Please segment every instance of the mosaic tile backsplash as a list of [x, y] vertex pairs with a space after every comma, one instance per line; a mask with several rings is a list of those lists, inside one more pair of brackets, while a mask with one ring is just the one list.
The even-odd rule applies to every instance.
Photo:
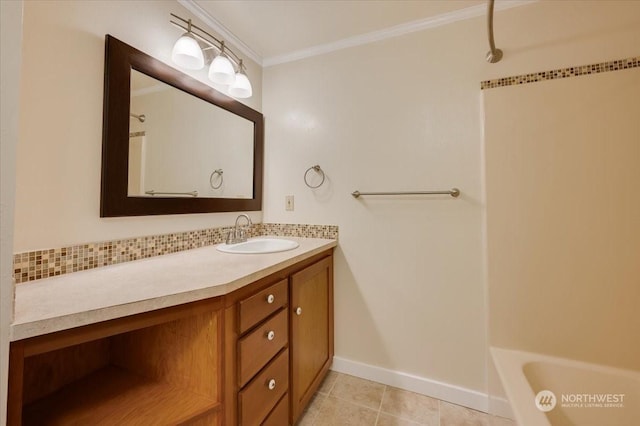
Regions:
[[[156, 256], [222, 243], [232, 227], [222, 227], [201, 230], [116, 240], [14, 254], [13, 265], [15, 283], [21, 283], [38, 279]], [[338, 238], [338, 226], [328, 225], [285, 224], [259, 223], [252, 226], [247, 234], [251, 237], [267, 235], [313, 238]]]
[[481, 90], [516, 85], [531, 83], [542, 81], [566, 78], [584, 75], [595, 74], [600, 73], [640, 67], [640, 56], [631, 58], [600, 63], [560, 69], [503, 78], [484, 81], [481, 82]]

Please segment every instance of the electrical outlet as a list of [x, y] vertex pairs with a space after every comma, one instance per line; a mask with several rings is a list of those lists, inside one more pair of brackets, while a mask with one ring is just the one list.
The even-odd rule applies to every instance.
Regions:
[[285, 196], [285, 210], [288, 211], [294, 211], [294, 196], [292, 195], [287, 195], [289, 196]]

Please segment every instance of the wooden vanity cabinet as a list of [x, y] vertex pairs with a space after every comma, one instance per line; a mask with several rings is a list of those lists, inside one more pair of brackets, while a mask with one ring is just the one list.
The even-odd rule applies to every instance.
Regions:
[[10, 347], [8, 425], [86, 424], [97, 425], [139, 425], [143, 424], [209, 426], [215, 425], [280, 426], [295, 424], [328, 371], [333, 357], [333, 250], [328, 250], [223, 296], [162, 309], [12, 342]]
[[288, 390], [289, 376], [289, 359], [288, 290], [288, 280], [282, 279], [269, 287], [239, 301], [237, 305], [238, 315], [237, 323], [239, 336], [236, 343], [237, 355], [238, 425], [261, 425]]
[[334, 354], [333, 317], [333, 262], [331, 257], [327, 257], [290, 276], [291, 301], [291, 420], [294, 424], [308, 404], [330, 368]]
[[[252, 287], [239, 290], [228, 299], [225, 313], [226, 359], [237, 359], [236, 365], [227, 371], [225, 392], [229, 395], [239, 395], [237, 399], [228, 398], [225, 402], [226, 424], [248, 426], [282, 426], [295, 424], [329, 370], [333, 357], [333, 256], [330, 250], [257, 282]], [[274, 342], [278, 339], [278, 330], [271, 342], [266, 342], [269, 332], [275, 330], [278, 324], [282, 324], [283, 318], [287, 321], [287, 342], [282, 344]], [[277, 378], [273, 364], [278, 364], [278, 372], [285, 365], [288, 377]], [[248, 349], [248, 342], [262, 338], [262, 344], [251, 346], [258, 349]], [[269, 389], [269, 382], [275, 378], [273, 389]], [[270, 296], [276, 299], [269, 305]]]

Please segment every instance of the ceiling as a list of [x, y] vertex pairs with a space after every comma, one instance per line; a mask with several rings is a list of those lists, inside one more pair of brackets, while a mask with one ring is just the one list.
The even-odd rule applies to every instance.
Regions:
[[181, 0], [181, 4], [191, 10], [194, 5], [239, 39], [262, 59], [268, 59], [319, 46], [335, 43], [347, 39], [415, 21], [419, 21], [471, 7], [486, 4], [485, 0], [288, 0], [234, 0], [230, 1], [192, 0]]
[[[488, 0], [176, 0], [224, 39], [245, 55], [264, 67], [292, 61], [430, 28], [444, 25], [458, 21], [487, 15]], [[495, 10], [499, 11], [532, 3], [540, 0], [495, 0]]]

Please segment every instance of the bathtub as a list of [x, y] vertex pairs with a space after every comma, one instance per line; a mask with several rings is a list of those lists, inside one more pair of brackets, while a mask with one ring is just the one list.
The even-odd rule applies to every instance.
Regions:
[[[515, 416], [519, 426], [640, 426], [640, 372], [621, 369], [532, 353], [492, 347], [491, 351], [494, 362]], [[552, 391], [552, 395], [545, 391]]]

